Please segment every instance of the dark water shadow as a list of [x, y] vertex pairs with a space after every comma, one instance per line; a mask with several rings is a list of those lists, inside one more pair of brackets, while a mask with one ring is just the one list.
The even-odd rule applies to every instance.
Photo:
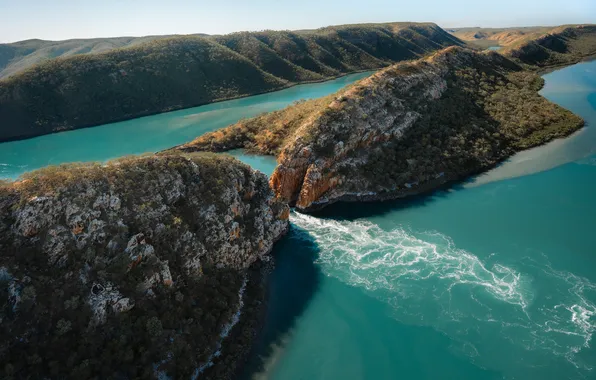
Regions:
[[464, 186], [468, 181], [456, 183], [433, 191], [417, 195], [408, 196], [404, 198], [383, 201], [363, 202], [337, 202], [313, 213], [312, 215], [320, 218], [351, 221], [356, 219], [380, 216], [403, 209], [410, 208], [424, 207], [439, 200], [451, 196], [453, 192], [464, 190]]
[[433, 202], [447, 198], [456, 192], [469, 189], [465, 186], [475, 182], [478, 177], [483, 175], [510, 162], [510, 157], [491, 167], [458, 180], [451, 181], [436, 188], [416, 195], [410, 195], [402, 198], [368, 202], [338, 202], [330, 205], [320, 210], [313, 212], [312, 215], [320, 218], [351, 221], [357, 219], [384, 215], [401, 209], [423, 207]]
[[267, 300], [265, 300], [267, 307], [263, 328], [253, 347], [246, 364], [238, 379], [250, 379], [256, 374], [263, 371], [266, 360], [272, 356], [276, 346], [283, 346], [282, 340], [293, 328], [297, 320], [307, 308], [313, 296], [317, 292], [323, 275], [319, 267], [314, 264], [320, 250], [317, 243], [307, 231], [297, 226], [292, 224], [288, 235], [276, 244], [272, 253], [275, 259], [275, 270], [269, 275]]

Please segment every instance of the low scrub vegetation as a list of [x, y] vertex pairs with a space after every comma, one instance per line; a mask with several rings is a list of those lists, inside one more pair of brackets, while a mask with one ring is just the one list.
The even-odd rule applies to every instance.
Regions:
[[[374, 80], [365, 79], [328, 97], [298, 103], [284, 109], [239, 122], [226, 128], [207, 134], [180, 148], [184, 151], [202, 150], [221, 151], [237, 148], [244, 148], [256, 153], [276, 155], [299, 154], [299, 149], [285, 148], [299, 141], [298, 146], [308, 146], [320, 159], [333, 160], [337, 153], [337, 143], [363, 139], [365, 135], [376, 136], [375, 123], [368, 124], [367, 104], [372, 105], [377, 112], [405, 112], [404, 116], [396, 119], [396, 125], [402, 122], [406, 113], [419, 115], [415, 123], [398, 138], [377, 138], [378, 143], [362, 143], [366, 146], [342, 153], [346, 162], [352, 154], [360, 164], [356, 167], [349, 165], [344, 168], [344, 175], [351, 178], [361, 176], [385, 189], [403, 187], [405, 183], [422, 183], [436, 178], [441, 173], [452, 178], [458, 178], [491, 166], [515, 152], [542, 144], [555, 138], [567, 136], [582, 126], [583, 122], [579, 117], [540, 96], [538, 92], [543, 85], [543, 79], [533, 72], [524, 70], [517, 64], [497, 53], [475, 53], [469, 50], [449, 48], [429, 59], [395, 65], [376, 74]], [[404, 90], [410, 79], [426, 75], [431, 79], [437, 70], [444, 70], [442, 77], [446, 88], [439, 98], [432, 100], [417, 95], [427, 92], [429, 88], [440, 86], [435, 79], [421, 80], [413, 89]], [[394, 111], [391, 104], [399, 105]], [[392, 83], [402, 84], [392, 88]]]
[[184, 36], [158, 39], [130, 47], [112, 50], [98, 54], [86, 54], [50, 60], [0, 81], [0, 141], [34, 136], [59, 131], [95, 125], [204, 104], [220, 100], [266, 92], [298, 83], [327, 79], [351, 72], [382, 67], [397, 61], [420, 57], [444, 47], [463, 43], [433, 24], [365, 24], [333, 27], [302, 32], [272, 31], [233, 34], [224, 36]]

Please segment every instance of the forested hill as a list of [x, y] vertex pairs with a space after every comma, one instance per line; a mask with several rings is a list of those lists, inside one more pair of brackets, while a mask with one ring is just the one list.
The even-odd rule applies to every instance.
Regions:
[[505, 56], [495, 52], [480, 52], [458, 47], [449, 47], [427, 58], [395, 64], [326, 97], [299, 102], [282, 110], [258, 116], [201, 136], [192, 142], [174, 149], [187, 152], [207, 150], [216, 151], [244, 148], [256, 153], [276, 155], [278, 164], [269, 182], [277, 195], [290, 202], [303, 211], [312, 211], [336, 201], [368, 201], [398, 198], [421, 193], [487, 169], [516, 152], [568, 135], [583, 126], [582, 119], [537, 94], [544, 82], [535, 72], [526, 70]]
[[59, 57], [65, 57], [82, 54], [88, 54], [99, 53], [123, 47], [128, 47], [151, 41], [157, 39], [170, 37], [172, 36], [147, 36], [143, 37], [127, 37], [105, 38], [83, 39], [75, 39], [60, 41], [51, 41], [36, 39], [27, 40], [5, 44], [0, 44], [0, 78], [4, 78], [17, 73], [41, 62]]
[[327, 79], [351, 72], [379, 68], [398, 61], [421, 57], [447, 46], [463, 45], [463, 42], [432, 23], [390, 23], [334, 26], [315, 30], [247, 32], [220, 36], [183, 36], [155, 39], [146, 43], [96, 54], [84, 54], [49, 60], [0, 81], [0, 141], [31, 137], [59, 131], [90, 126], [209, 103], [215, 101], [276, 90], [297, 83]]
[[564, 26], [552, 29], [547, 33], [525, 39], [519, 40], [503, 49], [503, 53], [512, 57], [524, 64], [539, 68], [571, 64], [575, 63], [587, 57], [596, 55], [596, 25], [590, 25]]
[[491, 28], [468, 28], [448, 29], [453, 35], [469, 43], [480, 47], [495, 46], [502, 46], [500, 53], [513, 58], [527, 68], [533, 70], [562, 65], [572, 64], [596, 54], [596, 24], [584, 24], [582, 25], [565, 25], [554, 27]]

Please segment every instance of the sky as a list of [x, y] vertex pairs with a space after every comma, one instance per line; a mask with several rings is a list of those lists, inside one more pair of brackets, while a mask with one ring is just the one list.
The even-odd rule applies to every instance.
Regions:
[[499, 0], [495, 1], [473, 0], [293, 0], [119, 0], [0, 0], [0, 43], [35, 38], [50, 40], [81, 38], [203, 33], [212, 34], [222, 34], [236, 31], [274, 29], [283, 30], [319, 28], [324, 26], [352, 23], [405, 21], [434, 22], [443, 27], [477, 26], [490, 27], [552, 25], [575, 23], [596, 23], [596, 0]]

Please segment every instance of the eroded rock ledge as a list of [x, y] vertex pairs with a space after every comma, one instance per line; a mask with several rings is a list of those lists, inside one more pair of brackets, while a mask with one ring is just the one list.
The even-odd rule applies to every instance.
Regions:
[[274, 196], [264, 175], [232, 158], [201, 154], [151, 156], [118, 160], [104, 165], [69, 165], [48, 168], [28, 174], [21, 180], [0, 186], [0, 339], [1, 377], [34, 378], [151, 378], [165, 374], [173, 378], [189, 378], [213, 359], [226, 330], [235, 324], [245, 300], [240, 299], [247, 280], [247, 269], [270, 251], [275, 241], [287, 231], [289, 210], [286, 204]]
[[537, 94], [544, 80], [494, 51], [481, 53], [457, 47], [450, 47], [425, 59], [397, 64], [381, 71], [329, 97], [305, 102], [278, 112], [243, 121], [222, 130], [206, 135], [177, 149], [185, 151], [202, 150], [221, 150], [228, 146], [243, 147], [266, 154], [278, 152], [278, 166], [269, 181], [277, 196], [294, 204], [299, 210], [310, 211], [337, 201], [367, 201], [397, 198], [429, 190], [489, 168], [514, 153], [572, 133], [584, 124], [580, 118]]

